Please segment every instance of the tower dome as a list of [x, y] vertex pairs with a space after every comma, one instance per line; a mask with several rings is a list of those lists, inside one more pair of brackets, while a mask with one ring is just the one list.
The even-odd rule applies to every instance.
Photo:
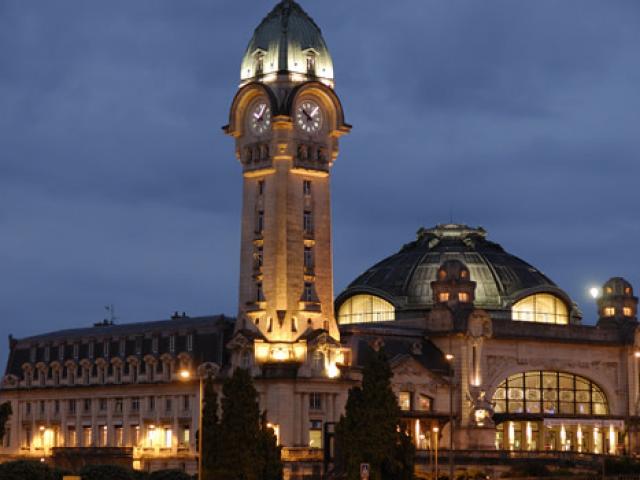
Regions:
[[254, 81], [271, 82], [284, 75], [287, 80], [299, 81], [318, 80], [332, 87], [334, 77], [332, 60], [320, 29], [310, 16], [294, 0], [281, 0], [256, 28], [243, 57], [241, 69], [241, 85]]

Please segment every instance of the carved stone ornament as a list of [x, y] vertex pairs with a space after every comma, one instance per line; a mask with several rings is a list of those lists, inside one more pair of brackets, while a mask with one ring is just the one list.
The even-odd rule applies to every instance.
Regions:
[[494, 411], [493, 406], [486, 398], [486, 391], [478, 387], [470, 387], [468, 395], [469, 401], [471, 405], [472, 415], [473, 420], [476, 422], [477, 426], [494, 426], [492, 418]]
[[370, 342], [370, 344], [369, 344], [373, 350], [377, 352], [381, 350], [380, 349], [384, 347], [384, 341], [382, 338], [378, 337]]
[[486, 311], [482, 310], [474, 310], [469, 317], [467, 334], [473, 338], [491, 338], [493, 333], [492, 328], [492, 322], [490, 317]]

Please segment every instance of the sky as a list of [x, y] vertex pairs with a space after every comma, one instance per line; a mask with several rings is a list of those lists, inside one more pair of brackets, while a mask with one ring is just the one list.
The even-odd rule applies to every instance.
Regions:
[[[354, 131], [341, 140], [341, 153], [333, 170], [334, 271], [336, 295], [360, 273], [414, 239], [418, 228], [453, 221], [486, 228], [491, 239], [546, 273], [580, 305], [587, 323], [595, 322], [595, 307], [586, 290], [614, 276], [624, 276], [640, 289], [640, 189], [640, 3], [636, 0], [483, 0], [301, 0], [301, 4], [321, 27], [334, 60], [337, 90]], [[164, 319], [177, 310], [192, 316], [236, 312], [239, 258], [241, 172], [232, 141], [221, 132], [239, 82], [240, 61], [254, 29], [276, 0], [0, 0], [0, 272], [0, 364], [6, 360], [9, 333], [18, 338], [58, 329], [88, 326], [105, 318], [105, 305], [113, 304], [118, 323]]]

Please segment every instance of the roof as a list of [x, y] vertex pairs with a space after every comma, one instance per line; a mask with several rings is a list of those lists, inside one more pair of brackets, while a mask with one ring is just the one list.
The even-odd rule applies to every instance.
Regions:
[[469, 268], [471, 280], [477, 282], [475, 306], [490, 310], [507, 308], [515, 301], [526, 294], [544, 291], [555, 294], [564, 300], [570, 310], [573, 303], [567, 294], [538, 269], [521, 259], [507, 252], [498, 244], [488, 240], [485, 229], [455, 224], [447, 224], [428, 229], [419, 229], [416, 240], [402, 247], [399, 252], [374, 265], [352, 282], [338, 297], [336, 303], [337, 307], [349, 297], [358, 293], [368, 293], [380, 296], [393, 303], [397, 311], [428, 309], [434, 305], [431, 282], [435, 281], [438, 269], [443, 262], [457, 259]]
[[[310, 16], [294, 0], [283, 0], [276, 5], [255, 30], [243, 57], [241, 69], [241, 77], [243, 81], [263, 75], [279, 72], [289, 72], [307, 75], [307, 57], [312, 53], [315, 61], [315, 73], [318, 77], [333, 80], [333, 63], [320, 29]], [[262, 73], [257, 66], [257, 57], [262, 57]]]

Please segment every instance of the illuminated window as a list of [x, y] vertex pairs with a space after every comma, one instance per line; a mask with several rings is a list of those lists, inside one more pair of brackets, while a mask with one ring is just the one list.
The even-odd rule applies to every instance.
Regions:
[[70, 426], [68, 427], [67, 436], [67, 441], [66, 446], [69, 447], [77, 447], [77, 435], [76, 431], [75, 426]]
[[604, 307], [603, 312], [604, 316], [607, 317], [611, 317], [615, 316], [615, 307]]
[[99, 429], [99, 446], [103, 446], [104, 447], [108, 446], [108, 428], [105, 424], [105, 426], [100, 426]]
[[186, 447], [189, 445], [190, 441], [190, 426], [185, 424], [182, 428], [182, 435], [180, 440], [180, 444], [182, 447]]
[[311, 181], [307, 180], [304, 180], [303, 183], [303, 194], [306, 196], [310, 196], [311, 194]]
[[132, 446], [138, 446], [140, 443], [140, 427], [137, 425], [131, 425], [130, 428], [131, 436], [131, 440]]
[[625, 287], [624, 292], [627, 295], [631, 295], [632, 293], [632, 289], [629, 287]]
[[123, 429], [121, 426], [117, 426], [114, 428], [114, 432], [115, 446], [118, 447], [123, 447], [124, 445], [124, 436]]
[[361, 294], [355, 295], [347, 299], [339, 308], [338, 319], [340, 324], [349, 324], [378, 322], [395, 321], [395, 309], [393, 305], [382, 298], [372, 295]]
[[553, 295], [547, 294], [536, 294], [527, 297], [514, 304], [512, 308], [512, 319], [516, 321], [521, 321], [541, 323], [568, 324], [568, 311], [564, 302]]
[[609, 410], [607, 401], [603, 391], [595, 384], [586, 378], [567, 373], [548, 371], [533, 371], [513, 375], [499, 385], [493, 396], [495, 413], [529, 414], [541, 414], [549, 416], [562, 415], [607, 415]]
[[309, 433], [309, 448], [314, 449], [322, 449], [322, 421], [313, 420], [309, 423], [311, 423]]
[[166, 427], [164, 430], [164, 447], [166, 448], [170, 448], [172, 447], [172, 443], [173, 433], [171, 429], [172, 428]]
[[443, 292], [438, 295], [439, 302], [446, 302], [449, 300], [450, 296], [449, 292]]
[[88, 427], [83, 427], [83, 446], [87, 447], [92, 446], [93, 441], [92, 436], [92, 428], [87, 426]]
[[458, 300], [463, 303], [465, 303], [469, 302], [469, 294], [465, 292], [460, 292], [458, 295]]
[[401, 410], [406, 411], [412, 410], [411, 409], [411, 392], [403, 391], [399, 393], [398, 400], [399, 405]]
[[631, 317], [633, 314], [632, 308], [630, 307], [623, 307], [623, 315], [627, 317]]
[[424, 395], [420, 395], [419, 400], [419, 404], [420, 410], [425, 411], [431, 411], [432, 409], [433, 401], [431, 397]]

